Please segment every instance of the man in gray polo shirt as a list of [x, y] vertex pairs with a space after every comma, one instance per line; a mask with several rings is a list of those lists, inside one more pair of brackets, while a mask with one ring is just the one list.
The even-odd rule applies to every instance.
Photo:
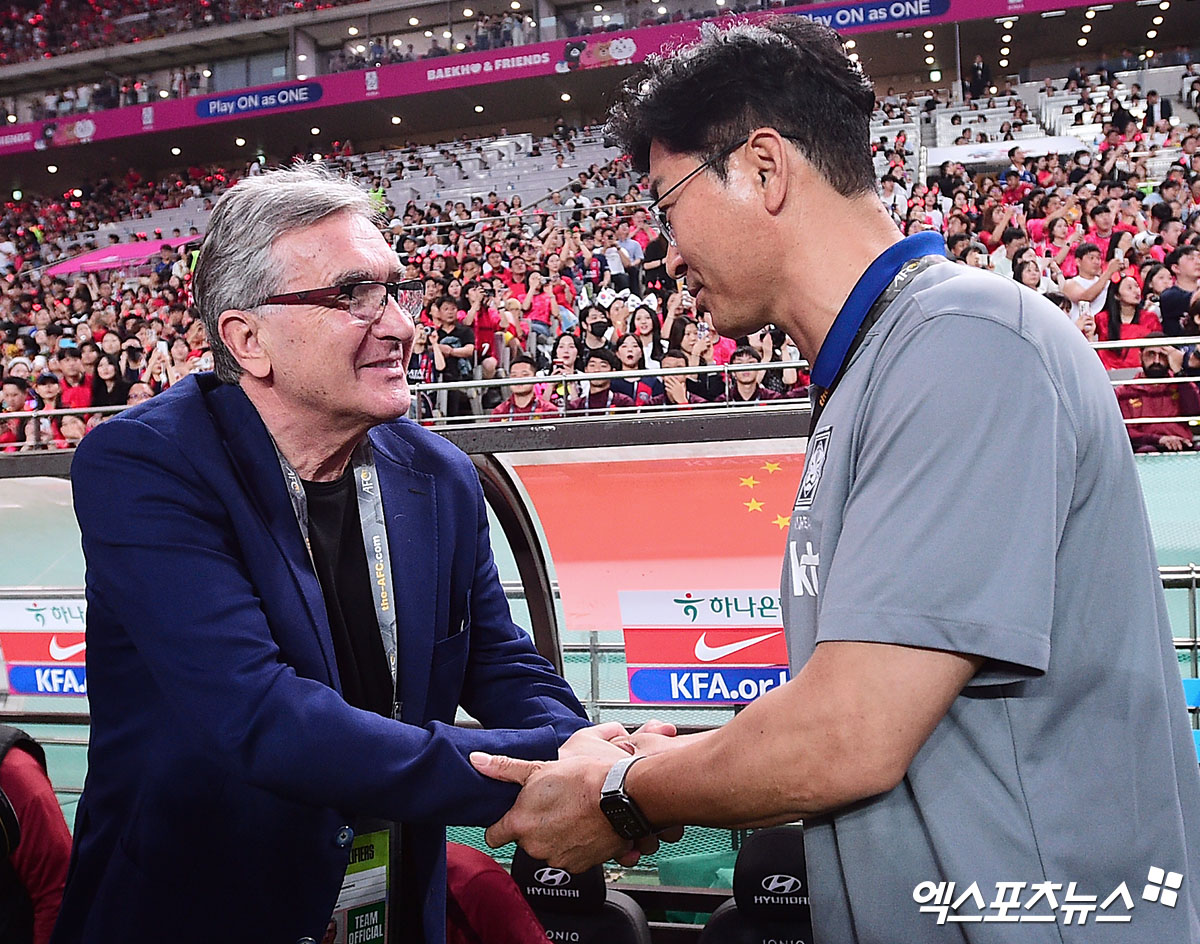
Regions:
[[688, 737], [634, 736], [643, 756], [608, 765], [587, 758], [547, 764], [477, 757], [478, 770], [525, 784], [515, 808], [488, 832], [493, 844], [516, 839], [531, 853], [569, 870], [622, 854], [644, 829], [676, 823], [756, 827], [803, 818], [813, 921], [817, 944], [1022, 944], [1028, 942], [1159, 944], [1200, 941], [1200, 779], [1138, 479], [1115, 399], [1098, 359], [1058, 309], [1009, 280], [941, 261], [941, 239], [928, 233], [902, 240], [876, 194], [866, 135], [874, 95], [834, 33], [816, 24], [790, 20], [707, 31], [698, 43], [646, 65], [615, 108], [610, 126], [638, 167], [648, 166], [672, 275], [681, 275], [724, 336], [746, 335], [767, 322], [783, 327], [813, 362], [815, 420], [788, 534], [782, 592], [793, 679], [754, 701], [719, 731]]

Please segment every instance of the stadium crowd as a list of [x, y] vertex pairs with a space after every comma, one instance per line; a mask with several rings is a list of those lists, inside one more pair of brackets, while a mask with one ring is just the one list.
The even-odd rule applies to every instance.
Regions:
[[194, 29], [341, 6], [362, 0], [262, 0], [247, 4], [239, 0], [112, 0], [75, 3], [64, 0], [43, 0], [29, 5], [14, 3], [0, 9], [0, 64], [16, 63], [155, 38]]
[[[805, 371], [770, 365], [802, 359], [791, 339], [771, 328], [745, 338], [724, 338], [666, 269], [667, 242], [646, 206], [648, 182], [618, 158], [583, 170], [534, 208], [492, 192], [466, 200], [386, 207], [381, 225], [405, 266], [404, 277], [422, 281], [423, 295], [409, 377], [419, 383], [502, 377], [524, 381], [482, 391], [421, 392], [421, 417], [490, 415], [496, 421], [557, 414], [600, 414], [659, 407], [688, 408], [711, 402], [744, 403], [807, 395]], [[1192, 425], [1177, 418], [1200, 415], [1200, 349], [1171, 339], [1200, 333], [1200, 127], [1132, 115], [1127, 101], [1105, 113], [1098, 140], [1071, 153], [1030, 156], [1015, 142], [1001, 173], [971, 174], [960, 164], [944, 163], [926, 180], [915, 180], [903, 132], [876, 143], [882, 195], [901, 232], [940, 231], [953, 261], [985, 268], [1048, 297], [1090, 342], [1164, 337], [1161, 346], [1099, 349], [1098, 356], [1122, 383], [1115, 389], [1124, 415], [1162, 420], [1130, 425], [1132, 446], [1142, 452], [1192, 449]], [[165, 246], [142, 272], [50, 278], [44, 267], [96, 244], [96, 226], [220, 192], [247, 170], [194, 167], [156, 181], [107, 179], [67, 196], [7, 203], [0, 221], [0, 320], [4, 415], [0, 417], [0, 448], [10, 452], [71, 446], [106, 415], [22, 417], [29, 410], [117, 406], [150, 398], [211, 361], [202, 327], [189, 305], [190, 249]], [[329, 161], [383, 196], [392, 180], [430, 172], [409, 151], [395, 150], [381, 166], [345, 152]], [[685, 371], [628, 380], [561, 380], [575, 374], [671, 368]], [[573, 132], [562, 127], [535, 150], [570, 155]], [[902, 122], [915, 107], [911, 99], [888, 95], [880, 110]], [[759, 365], [759, 370], [702, 372], [702, 365]], [[140, 233], [149, 242], [186, 233]], [[1148, 180], [1150, 158], [1166, 170]]]
[[[0, 9], [0, 64], [18, 63], [125, 43], [138, 42], [197, 29], [350, 5], [364, 0], [264, 0], [255, 4], [236, 0], [118, 0], [103, 3], [93, 0], [80, 4], [59, 0], [36, 1], [27, 5], [15, 3]], [[372, 39], [370, 48], [362, 54], [349, 53], [337, 61], [331, 71], [448, 54], [517, 46], [538, 40], [536, 23], [531, 16], [506, 10], [492, 15], [482, 14], [470, 22], [456, 24], [464, 30], [462, 46], [444, 47], [435, 39], [429, 50], [418, 54], [391, 49], [380, 38]], [[726, 13], [786, 6], [785, 0], [760, 0], [753, 2], [718, 0], [716, 7], [697, 10], [693, 5], [659, 14], [657, 6], [639, 4], [638, 0], [623, 0], [612, 7], [616, 16], [593, 16], [590, 4], [560, 10], [564, 32], [569, 36], [713, 17]]]

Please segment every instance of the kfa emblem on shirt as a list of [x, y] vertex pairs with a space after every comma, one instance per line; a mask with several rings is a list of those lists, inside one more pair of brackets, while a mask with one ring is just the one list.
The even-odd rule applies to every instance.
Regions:
[[819, 574], [820, 557], [819, 553], [815, 553], [812, 542], [806, 542], [802, 551], [798, 541], [792, 540], [789, 544], [789, 558], [791, 591], [793, 597], [803, 597], [807, 595], [816, 598], [819, 592]]
[[793, 510], [812, 507], [815, 494], [820, 481], [827, 455], [832, 425], [817, 432], [809, 441], [805, 463], [804, 472]]

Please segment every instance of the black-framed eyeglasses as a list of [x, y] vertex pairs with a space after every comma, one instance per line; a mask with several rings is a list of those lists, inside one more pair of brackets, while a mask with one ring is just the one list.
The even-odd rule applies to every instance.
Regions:
[[263, 300], [260, 305], [314, 305], [347, 311], [355, 320], [373, 324], [382, 316], [389, 298], [395, 301], [402, 312], [413, 320], [421, 309], [424, 296], [424, 283], [418, 280], [391, 281], [357, 281], [340, 285], [275, 295]]
[[718, 161], [723, 159], [749, 141], [749, 134], [719, 151], [694, 169], [660, 195], [649, 205], [648, 210], [660, 232], [664, 235], [670, 245], [677, 245], [674, 234], [665, 212], [660, 207], [662, 201], [681, 188], [692, 179]]

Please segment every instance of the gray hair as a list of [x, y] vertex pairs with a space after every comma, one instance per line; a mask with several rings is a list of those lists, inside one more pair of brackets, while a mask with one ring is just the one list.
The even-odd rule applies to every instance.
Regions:
[[375, 222], [379, 216], [368, 193], [320, 165], [299, 163], [289, 168], [281, 168], [241, 180], [221, 196], [214, 207], [194, 271], [192, 291], [213, 355], [214, 370], [219, 381], [238, 384], [243, 370], [219, 335], [218, 318], [229, 309], [249, 310], [261, 306], [263, 300], [281, 291], [281, 268], [273, 257], [273, 245], [281, 236], [314, 225], [334, 213], [347, 211]]

